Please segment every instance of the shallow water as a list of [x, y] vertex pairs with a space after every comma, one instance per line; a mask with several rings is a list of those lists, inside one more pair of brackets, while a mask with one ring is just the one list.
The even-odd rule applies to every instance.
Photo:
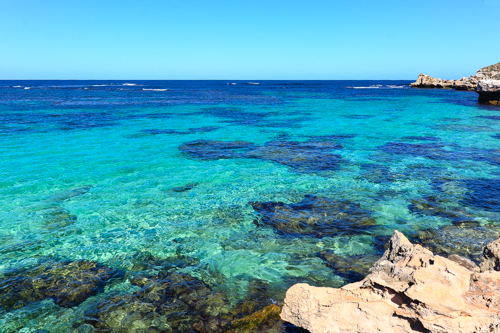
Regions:
[[[456, 253], [478, 261], [481, 247], [498, 236], [500, 212], [500, 108], [478, 106], [476, 92], [410, 89], [407, 81], [261, 81], [258, 85], [237, 81], [0, 81], [0, 331], [55, 332], [90, 329], [119, 331], [119, 325], [103, 315], [107, 304], [155, 298], [134, 281], [143, 276], [163, 286], [165, 279], [188, 281], [191, 292], [202, 289], [217, 310], [205, 314], [195, 301], [183, 299], [177, 288], [162, 296], [186, 303], [178, 328], [157, 327], [159, 331], [190, 331], [194, 320], [220, 317], [254, 299], [253, 311], [283, 299], [287, 288], [298, 282], [337, 287], [360, 278], [383, 251], [383, 245], [395, 229], [444, 255]], [[45, 290], [41, 295], [35, 282], [24, 277], [43, 273], [40, 279], [57, 284], [60, 275], [88, 283], [86, 274], [60, 273], [57, 266], [92, 261], [107, 277], [69, 303]], [[36, 295], [17, 305], [4, 301], [27, 286]], [[136, 324], [153, 311], [172, 319], [158, 308], [139, 311]]]

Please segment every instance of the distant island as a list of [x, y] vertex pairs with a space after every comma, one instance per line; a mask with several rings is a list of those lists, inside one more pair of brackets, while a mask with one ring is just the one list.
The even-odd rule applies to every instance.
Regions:
[[479, 95], [479, 102], [485, 104], [500, 105], [500, 62], [493, 65], [484, 67], [478, 70], [474, 76], [464, 77], [458, 80], [446, 80], [426, 75], [421, 73], [415, 82], [410, 84], [412, 88], [433, 88], [450, 89], [476, 91]]

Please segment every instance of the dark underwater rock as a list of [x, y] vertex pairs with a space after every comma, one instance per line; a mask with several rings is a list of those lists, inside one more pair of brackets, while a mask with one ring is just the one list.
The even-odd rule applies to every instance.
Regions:
[[365, 209], [362, 209], [359, 204], [344, 200], [336, 200], [329, 198], [306, 195], [304, 199], [298, 203], [287, 204], [280, 202], [263, 202], [265, 203], [254, 202], [250, 203], [256, 212], [262, 215], [262, 219], [254, 221], [258, 225], [271, 226], [280, 234], [284, 236], [295, 236], [330, 237], [342, 234], [358, 234], [376, 225], [376, 221], [372, 216], [373, 212]]
[[388, 183], [396, 181], [401, 179], [404, 175], [396, 173], [391, 171], [390, 167], [382, 165], [374, 164], [363, 164], [360, 169], [361, 169], [360, 175], [358, 177], [369, 181], [375, 183], [381, 184], [382, 183]]
[[332, 152], [332, 150], [337, 150], [342, 149], [341, 145], [335, 142], [325, 141], [309, 141], [305, 142], [285, 141], [271, 141], [262, 146], [259, 146], [245, 154], [246, 157], [273, 161], [277, 163], [289, 166], [300, 172], [311, 172], [329, 170], [336, 170], [342, 161], [341, 156]]
[[262, 124], [268, 116], [272, 115], [272, 113], [258, 112], [252, 112], [246, 111], [242, 108], [228, 107], [207, 107], [209, 108], [204, 108], [197, 114], [202, 114], [225, 119], [225, 121], [236, 125], [245, 125], [256, 126]]
[[66, 227], [73, 224], [77, 221], [77, 216], [72, 214], [67, 210], [60, 206], [56, 205], [47, 210], [44, 214], [44, 227], [49, 230], [53, 230], [61, 228]]
[[85, 315], [89, 323], [93, 325], [99, 331], [110, 331], [119, 333], [152, 332], [223, 332], [223, 328], [229, 326], [229, 321], [226, 317], [229, 305], [223, 293], [213, 291], [203, 281], [182, 273], [171, 273], [167, 274], [160, 274], [155, 277], [135, 277], [131, 283], [142, 288], [131, 295], [118, 295], [99, 301], [92, 309], [87, 311]]
[[0, 282], [0, 306], [9, 309], [16, 309], [33, 302], [37, 302], [46, 299], [53, 299], [57, 305], [68, 308], [78, 305], [84, 301], [89, 297], [101, 292], [105, 285], [115, 278], [119, 278], [122, 274], [118, 271], [101, 265], [93, 261], [83, 260], [73, 262], [69, 261], [62, 261], [58, 262], [49, 260], [31, 268], [23, 268], [5, 273], [4, 278]]
[[280, 315], [282, 308], [282, 304], [275, 304], [273, 303], [259, 310], [238, 319], [233, 320], [230, 327], [225, 333], [252, 333], [256, 332], [263, 333], [308, 333], [308, 331], [281, 320]]
[[190, 156], [204, 160], [230, 159], [233, 158], [252, 158], [272, 161], [281, 164], [289, 166], [299, 172], [314, 172], [328, 170], [336, 170], [342, 161], [341, 156], [331, 151], [342, 149], [341, 145], [335, 142], [329, 141], [309, 141], [305, 142], [287, 141], [272, 141], [260, 146], [255, 146], [253, 143], [241, 141], [232, 142], [230, 141], [198, 140], [196, 141], [188, 142], [180, 146], [180, 150]]
[[463, 180], [462, 182], [468, 190], [463, 201], [464, 204], [488, 211], [496, 212], [500, 212], [500, 179], [471, 179], [467, 180]]
[[425, 141], [440, 141], [442, 140], [438, 137], [428, 136], [407, 136], [400, 138], [406, 140]]
[[483, 249], [488, 243], [496, 239], [500, 231], [499, 228], [495, 229], [489, 227], [477, 226], [459, 226], [450, 225], [435, 229], [431, 228], [422, 230], [415, 231], [410, 237], [412, 241], [425, 247], [437, 254], [445, 256], [449, 256], [455, 254], [472, 260], [477, 263], [481, 261]]
[[342, 115], [342, 117], [350, 119], [367, 119], [375, 117], [375, 115]]
[[446, 150], [442, 149], [447, 145], [440, 143], [432, 143], [416, 144], [400, 142], [390, 142], [377, 148], [389, 154], [394, 154], [409, 155], [423, 157], [431, 159], [444, 160], [454, 160], [459, 159], [456, 152]]
[[336, 273], [350, 282], [355, 282], [363, 280], [365, 276], [369, 273], [369, 270], [378, 259], [381, 254], [368, 254], [349, 256], [341, 256], [336, 254], [330, 250], [325, 250], [317, 254], [324, 261], [326, 265], [333, 269]]
[[185, 192], [190, 190], [194, 188], [200, 184], [198, 183], [189, 183], [182, 186], [176, 187], [175, 187], [171, 189], [173, 192]]
[[443, 124], [439, 125], [434, 125], [430, 127], [440, 130], [448, 130], [464, 132], [488, 132], [495, 131], [495, 129], [489, 126], [476, 126], [472, 125], [454, 124]]
[[448, 207], [444, 205], [440, 200], [435, 197], [429, 197], [431, 196], [418, 199], [413, 199], [408, 207], [411, 212], [417, 214], [423, 215], [440, 217], [445, 218], [451, 220], [454, 225], [459, 225], [478, 226], [478, 222], [474, 220], [474, 216], [463, 209], [458, 207]]
[[[468, 148], [459, 147], [458, 145], [454, 144], [436, 142], [419, 144], [396, 142], [390, 142], [377, 148], [389, 154], [404, 155], [408, 155], [420, 157], [423, 157], [434, 160], [446, 160], [450, 161], [471, 160], [485, 162], [496, 165], [500, 165], [500, 152], [497, 150], [491, 150]], [[454, 150], [444, 149], [452, 147]]]
[[63, 191], [56, 194], [47, 199], [47, 202], [56, 203], [60, 204], [61, 203], [72, 198], [83, 195], [87, 193], [91, 190], [93, 186], [91, 185], [84, 185], [79, 187], [68, 189], [70, 190]]
[[140, 133], [152, 135], [170, 134], [179, 135], [185, 135], [198, 133], [202, 133], [214, 131], [220, 129], [220, 127], [208, 126], [204, 127], [194, 128], [190, 128], [186, 130], [164, 129], [145, 129], [140, 131]]
[[331, 135], [309, 136], [310, 139], [311, 137], [311, 141], [333, 141], [341, 139], [350, 139], [356, 137], [356, 135], [354, 134], [333, 134]]
[[500, 116], [476, 116], [479, 118], [483, 118], [493, 120], [500, 120]]
[[42, 246], [42, 241], [35, 239], [28, 239], [24, 240], [8, 245], [4, 245], [0, 247], [0, 254], [2, 254], [4, 258], [10, 257], [14, 257], [18, 256], [20, 252], [34, 251], [39, 250]]
[[189, 156], [205, 160], [227, 159], [241, 157], [242, 153], [251, 149], [255, 146], [253, 143], [242, 141], [237, 141], [233, 142], [229, 141], [201, 140], [194, 141], [185, 143], [178, 148]]
[[145, 271], [150, 269], [162, 272], [166, 272], [175, 269], [179, 269], [196, 265], [200, 262], [198, 259], [181, 255], [165, 258], [158, 257], [146, 251], [142, 251], [129, 256], [121, 257], [119, 267], [125, 270], [133, 272]]

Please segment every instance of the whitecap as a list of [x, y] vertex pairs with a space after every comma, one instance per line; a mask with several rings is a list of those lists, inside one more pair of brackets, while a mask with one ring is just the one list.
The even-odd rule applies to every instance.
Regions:
[[13, 86], [13, 88], [21, 88], [23, 87], [19, 85], [17, 86]]
[[146, 91], [166, 91], [169, 89], [148, 89], [144, 88], [141, 90]]
[[32, 88], [29, 87], [24, 87], [25, 90], [30, 89]]
[[248, 82], [248, 84], [257, 85], [261, 84], [260, 83], [256, 82]]
[[108, 86], [110, 85], [91, 85], [94, 87], [99, 87]]
[[381, 87], [377, 85], [378, 86], [371, 86], [365, 87], [367, 86], [361, 87], [351, 87], [354, 89], [378, 89]]
[[123, 86], [137, 86], [137, 84], [131, 83], [124, 83]]

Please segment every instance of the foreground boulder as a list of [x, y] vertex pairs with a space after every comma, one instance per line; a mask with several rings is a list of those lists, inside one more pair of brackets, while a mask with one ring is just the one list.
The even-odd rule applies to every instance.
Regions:
[[500, 332], [500, 272], [491, 269], [498, 269], [499, 258], [500, 238], [486, 247], [484, 256], [486, 264], [481, 264], [481, 273], [473, 263], [454, 255], [451, 259], [436, 255], [419, 245], [414, 245], [401, 233], [396, 231], [389, 242], [387, 250], [371, 269], [371, 273], [362, 281], [347, 285], [339, 289], [313, 287], [306, 284], [296, 284], [287, 291], [281, 318], [313, 333], [340, 332], [426, 332], [434, 333], [467, 332]]

